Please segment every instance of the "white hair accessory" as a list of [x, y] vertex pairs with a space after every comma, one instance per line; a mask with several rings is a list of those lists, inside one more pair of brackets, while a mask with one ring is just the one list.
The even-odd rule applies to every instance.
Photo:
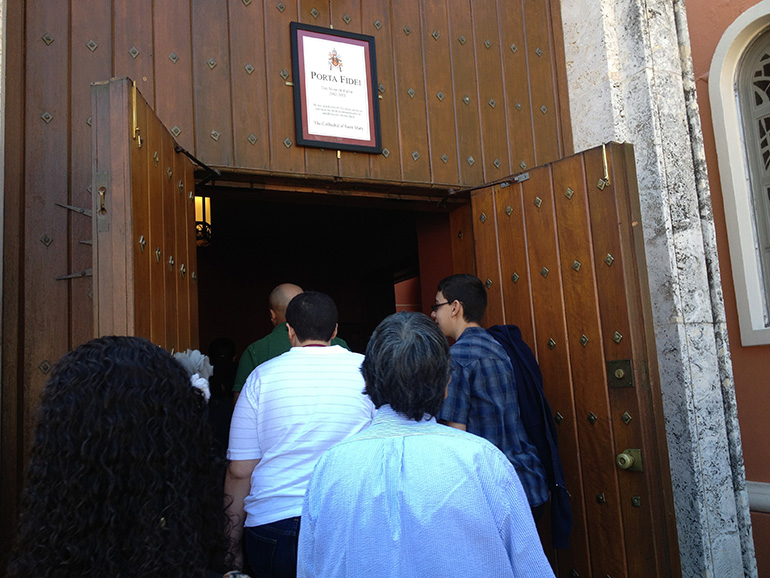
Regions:
[[209, 401], [211, 396], [210, 392], [209, 383], [208, 379], [202, 377], [197, 373], [190, 376], [190, 381], [192, 386], [199, 389], [202, 393], [207, 402]]
[[213, 368], [209, 361], [209, 358], [198, 350], [192, 350], [188, 349], [184, 352], [178, 352], [174, 354], [175, 358], [190, 376], [191, 385], [201, 391], [207, 401], [211, 398], [208, 378], [213, 374]]

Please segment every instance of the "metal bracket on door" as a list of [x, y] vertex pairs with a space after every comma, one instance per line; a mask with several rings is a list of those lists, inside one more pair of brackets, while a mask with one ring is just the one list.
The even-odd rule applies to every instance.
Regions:
[[606, 362], [608, 386], [611, 388], [617, 388], [634, 387], [632, 366], [631, 364], [631, 360], [609, 360]]
[[601, 190], [602, 190], [611, 184], [608, 168], [606, 148], [606, 144], [602, 144], [602, 148], [603, 170], [604, 174], [603, 178], [600, 178], [596, 186]]

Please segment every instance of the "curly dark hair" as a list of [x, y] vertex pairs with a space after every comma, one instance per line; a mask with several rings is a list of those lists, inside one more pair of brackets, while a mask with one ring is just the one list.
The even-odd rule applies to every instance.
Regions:
[[24, 495], [16, 548], [9, 566], [9, 576], [63, 577], [206, 576], [207, 569], [222, 570], [227, 545], [225, 512], [222, 487], [226, 463], [213, 452], [204, 396], [190, 384], [188, 375], [169, 353], [144, 339], [133, 337], [102, 337], [83, 345], [64, 356], [55, 367], [43, 393]]
[[361, 371], [365, 381], [365, 390], [376, 407], [388, 404], [397, 412], [418, 422], [427, 414], [432, 417], [437, 415], [443, 402], [451, 374], [450, 352], [447, 340], [435, 322], [421, 313], [400, 312], [389, 316], [378, 325], [368, 343]]

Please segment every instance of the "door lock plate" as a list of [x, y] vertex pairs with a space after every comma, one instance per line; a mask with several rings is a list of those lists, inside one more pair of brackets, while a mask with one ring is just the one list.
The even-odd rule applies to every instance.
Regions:
[[631, 360], [608, 360], [606, 363], [608, 384], [610, 388], [634, 387]]

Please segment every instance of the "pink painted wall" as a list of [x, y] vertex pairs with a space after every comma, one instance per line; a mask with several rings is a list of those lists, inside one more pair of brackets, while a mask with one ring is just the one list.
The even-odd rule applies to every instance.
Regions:
[[[742, 347], [740, 340], [738, 319], [722, 197], [708, 90], [708, 75], [715, 50], [725, 30], [747, 9], [757, 4], [759, 0], [685, 0], [692, 48], [692, 54], [707, 160], [728, 328], [747, 480], [770, 483], [770, 452], [767, 440], [767, 426], [770, 408], [770, 346]], [[770, 550], [766, 547], [770, 542], [770, 515], [753, 512], [752, 517], [753, 529], [760, 577], [770, 577]]]

